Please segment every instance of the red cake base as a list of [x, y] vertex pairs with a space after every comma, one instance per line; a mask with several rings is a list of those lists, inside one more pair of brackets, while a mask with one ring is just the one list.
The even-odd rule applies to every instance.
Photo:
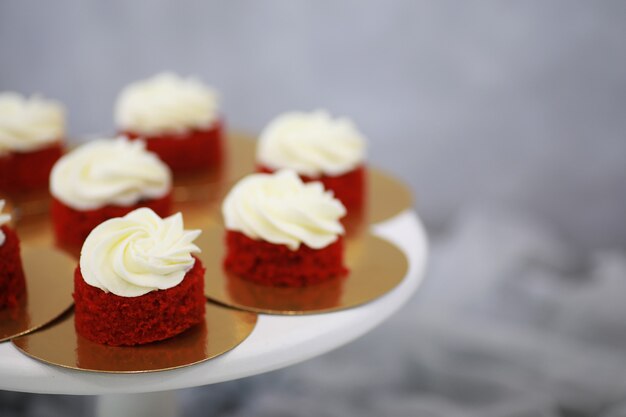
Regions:
[[173, 337], [204, 320], [206, 300], [204, 294], [204, 268], [200, 260], [196, 258], [194, 266], [186, 275], [183, 281], [175, 287], [165, 290], [154, 291], [139, 297], [123, 297], [103, 291], [86, 283], [83, 278], [79, 267], [76, 268], [74, 280], [75, 328], [80, 335], [94, 342], [114, 346], [129, 346], [148, 343]]
[[[327, 190], [332, 190], [335, 197], [341, 201], [348, 211], [361, 209], [364, 205], [366, 192], [366, 169], [363, 164], [353, 170], [338, 176], [330, 176], [324, 175], [318, 178], [316, 178], [300, 175], [304, 182], [318, 181], [322, 182]], [[257, 172], [272, 173], [277, 171], [263, 165], [257, 165]]]
[[55, 198], [52, 198], [51, 213], [56, 243], [60, 246], [69, 248], [80, 247], [90, 232], [98, 225], [106, 220], [117, 217], [121, 217], [138, 208], [143, 207], [151, 208], [157, 214], [161, 217], [165, 217], [171, 215], [172, 199], [171, 192], [161, 198], [143, 201], [131, 206], [121, 206], [109, 205], [98, 209], [82, 211], [71, 208]]
[[11, 194], [47, 189], [49, 176], [52, 167], [57, 160], [61, 157], [63, 150], [61, 142], [57, 142], [47, 147], [29, 152], [13, 152], [0, 156], [0, 192]]
[[229, 271], [245, 279], [264, 285], [290, 287], [300, 287], [310, 285], [347, 274], [348, 270], [343, 264], [343, 241], [341, 237], [335, 242], [324, 248], [318, 250], [302, 245], [295, 251], [290, 250], [287, 246], [274, 244], [260, 240], [254, 240], [239, 232], [227, 231], [226, 236], [226, 256], [224, 260], [224, 267]]
[[9, 227], [5, 225], [0, 228], [5, 235], [5, 241], [0, 248], [0, 308], [9, 308], [18, 306], [21, 298], [24, 296], [26, 288], [20, 253], [20, 243], [17, 234]]
[[167, 134], [147, 136], [130, 131], [125, 131], [121, 133], [132, 139], [145, 138], [147, 149], [157, 154], [171, 169], [174, 173], [209, 170], [219, 165], [222, 161], [223, 145], [223, 125], [222, 121], [217, 121], [212, 127], [202, 130], [195, 129], [183, 134]]

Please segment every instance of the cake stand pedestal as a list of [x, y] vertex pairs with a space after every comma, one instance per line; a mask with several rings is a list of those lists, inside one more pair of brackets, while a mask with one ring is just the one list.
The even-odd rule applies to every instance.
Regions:
[[[176, 416], [176, 402], [172, 390], [227, 381], [270, 371], [304, 361], [346, 344], [371, 330], [395, 313], [412, 295], [423, 280], [427, 255], [427, 239], [421, 222], [413, 210], [408, 210], [391, 219], [372, 226], [373, 233], [394, 242], [405, 254], [409, 262], [409, 270], [401, 284], [380, 298], [359, 307], [333, 313], [299, 316], [280, 316], [260, 315], [257, 325], [252, 334], [237, 348], [217, 358], [192, 366], [163, 372], [130, 374], [116, 374], [85, 372], [53, 366], [29, 358], [22, 354], [10, 343], [0, 344], [0, 389], [36, 393], [87, 395], [101, 395], [98, 407], [98, 416]], [[137, 395], [118, 395], [116, 394], [154, 393]]]
[[165, 391], [163, 392], [158, 392], [134, 394], [112, 394], [102, 395], [97, 398], [96, 407], [96, 417], [179, 417], [179, 411], [175, 391]]

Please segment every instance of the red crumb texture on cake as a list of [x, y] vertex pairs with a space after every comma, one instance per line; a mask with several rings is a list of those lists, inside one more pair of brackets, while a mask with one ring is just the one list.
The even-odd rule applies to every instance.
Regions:
[[51, 213], [56, 243], [60, 246], [71, 248], [80, 247], [91, 231], [99, 224], [109, 219], [117, 217], [121, 217], [138, 208], [145, 207], [150, 208], [161, 217], [165, 217], [171, 215], [172, 199], [171, 192], [166, 195], [158, 199], [140, 201], [139, 203], [129, 206], [124, 206], [108, 205], [98, 209], [81, 211], [70, 207], [55, 198], [52, 198]]
[[300, 287], [315, 284], [329, 279], [346, 275], [348, 271], [343, 264], [343, 240], [340, 236], [337, 241], [321, 249], [313, 249], [303, 244], [294, 252], [285, 245], [273, 244], [265, 241], [251, 239], [242, 233], [234, 231], [226, 231], [226, 256], [224, 260], [224, 267], [229, 271], [245, 279], [264, 285], [290, 287]]
[[89, 285], [84, 280], [79, 267], [76, 268], [74, 280], [75, 328], [80, 335], [94, 342], [114, 346], [129, 346], [149, 343], [173, 337], [204, 320], [206, 300], [204, 294], [204, 275], [205, 269], [199, 259], [195, 258], [195, 264], [178, 286], [165, 290], [159, 290], [137, 297], [121, 297]]
[[61, 142], [57, 142], [50, 146], [36, 150], [27, 152], [12, 152], [0, 156], [0, 192], [4, 192], [13, 194], [43, 189], [47, 188], [50, 171], [57, 160], [61, 157], [63, 150]]
[[24, 275], [20, 253], [20, 244], [18, 236], [12, 228], [5, 225], [0, 228], [5, 235], [5, 241], [0, 248], [0, 308], [15, 307], [18, 305], [20, 300], [25, 293], [26, 288]]
[[223, 144], [223, 121], [216, 121], [212, 127], [202, 130], [196, 129], [180, 134], [142, 135], [132, 131], [125, 131], [121, 133], [132, 139], [141, 138], [145, 139], [148, 150], [153, 152], [176, 173], [188, 171], [209, 170], [217, 166], [222, 162]]
[[[341, 201], [348, 210], [359, 209], [363, 207], [366, 193], [366, 168], [363, 164], [348, 172], [338, 176], [333, 176], [323, 175], [317, 178], [310, 177], [303, 175], [300, 176], [304, 182], [318, 181], [322, 182], [327, 190], [332, 190], [335, 197]], [[263, 165], [257, 165], [257, 171], [264, 173], [273, 173], [275, 170]]]

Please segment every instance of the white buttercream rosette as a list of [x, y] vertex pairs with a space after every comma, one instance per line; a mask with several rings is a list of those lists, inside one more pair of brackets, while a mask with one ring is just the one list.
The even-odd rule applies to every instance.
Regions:
[[129, 140], [123, 137], [93, 140], [77, 148], [59, 159], [52, 169], [50, 180], [50, 190], [53, 196], [68, 206], [80, 210], [96, 209], [111, 204], [122, 206], [130, 206], [144, 199], [155, 199], [163, 197], [171, 190], [172, 177], [169, 168], [154, 153], [147, 151], [145, 143], [140, 140]]
[[200, 234], [201, 230], [184, 230], [182, 214], [178, 213], [163, 219], [148, 208], [141, 208], [131, 212], [124, 217], [107, 220], [94, 228], [83, 244], [80, 257], [80, 268], [83, 278], [87, 284], [122, 297], [134, 297], [143, 295], [152, 291], [169, 289], [180, 284], [189, 270], [193, 267], [195, 260], [192, 254], [201, 251], [193, 242]]
[[227, 230], [240, 232], [253, 239], [260, 239], [271, 243], [287, 245], [291, 250], [297, 250], [302, 242], [312, 249], [321, 249], [335, 242], [345, 231], [339, 220], [347, 211], [340, 201], [334, 198], [332, 192], [326, 191], [320, 182], [304, 183], [294, 171], [282, 170], [272, 174], [252, 174], [239, 181], [233, 188], [223, 202], [222, 210]]
[[124, 88], [118, 97], [115, 106], [115, 120], [119, 129], [148, 136], [166, 133], [181, 133], [193, 129], [205, 129], [211, 127], [218, 118], [218, 96], [216, 92], [195, 78], [184, 78], [172, 73], [161, 73], [151, 78], [133, 83]]
[[366, 142], [363, 136], [356, 128], [352, 122], [346, 118], [333, 118], [325, 111], [316, 111], [311, 113], [299, 112], [291, 112], [280, 115], [268, 124], [259, 137], [257, 152], [257, 160], [262, 164], [272, 169], [293, 169], [299, 174], [311, 177], [318, 177], [322, 175], [337, 176], [353, 170], [364, 161], [365, 157]]
[[[10, 214], [4, 213], [2, 212], [4, 208], [6, 203], [5, 200], [0, 200], [0, 227], [10, 222], [11, 218]], [[0, 230], [0, 246], [2, 246], [6, 240], [6, 236], [2, 230]]]
[[8, 152], [27, 152], [39, 149], [64, 139], [65, 131], [65, 112], [63, 107], [60, 103], [37, 96], [27, 98], [17, 93], [11, 92], [2, 92], [0, 96], [0, 154]]

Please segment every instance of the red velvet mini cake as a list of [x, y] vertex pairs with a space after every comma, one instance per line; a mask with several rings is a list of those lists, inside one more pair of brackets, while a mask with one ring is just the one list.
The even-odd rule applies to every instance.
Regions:
[[155, 153], [175, 172], [184, 172], [189, 171], [204, 170], [216, 167], [222, 163], [223, 153], [223, 143], [222, 123], [218, 121], [213, 126], [208, 129], [203, 130], [195, 129], [180, 135], [172, 135], [164, 134], [152, 136], [144, 136], [138, 133], [130, 131], [123, 132], [132, 139], [142, 138], [146, 139], [147, 149]]
[[142, 138], [146, 140], [148, 150], [155, 152], [175, 173], [195, 171], [205, 171], [219, 166], [222, 161], [224, 128], [223, 123], [218, 114], [217, 96], [211, 89], [192, 78], [182, 78], [172, 73], [163, 73], [148, 79], [131, 84], [122, 91], [116, 103], [115, 116], [118, 129], [131, 138]]
[[151, 209], [160, 216], [165, 217], [171, 213], [172, 201], [172, 195], [169, 193], [163, 197], [151, 200], [141, 200], [136, 204], [129, 206], [106, 205], [97, 209], [89, 210], [78, 210], [66, 205], [55, 198], [52, 199], [51, 214], [53, 221], [54, 233], [59, 243], [72, 247], [81, 245], [94, 227], [106, 220], [117, 217], [120, 217], [134, 210], [142, 207], [146, 207]]
[[279, 169], [294, 169], [304, 181], [321, 181], [327, 189], [333, 191], [335, 197], [341, 201], [350, 213], [364, 206], [366, 191], [365, 140], [349, 120], [340, 118], [334, 120], [327, 112], [318, 111], [310, 113], [290, 112], [276, 118], [265, 128], [260, 136], [257, 151], [257, 169], [261, 172], [273, 172]]
[[6, 214], [2, 214], [2, 210], [5, 204], [4, 200], [0, 200], [0, 309], [9, 308], [17, 306], [24, 295], [26, 288], [20, 252], [20, 244], [19, 239], [15, 231], [6, 224], [10, 221], [10, 216]]
[[143, 344], [172, 337], [201, 322], [204, 318], [206, 300], [204, 296], [204, 268], [199, 259], [195, 258], [195, 264], [179, 285], [167, 290], [155, 291], [134, 299], [130, 302], [128, 298], [106, 293], [100, 289], [89, 285], [85, 282], [79, 268], [76, 269], [74, 281], [75, 285], [74, 297], [77, 301], [75, 311], [75, 323], [77, 330], [81, 335], [94, 342], [115, 346]]
[[83, 145], [61, 158], [53, 168], [50, 180], [50, 189], [53, 196], [51, 213], [56, 242], [63, 247], [79, 247], [93, 228], [107, 219], [122, 216], [139, 207], [149, 207], [162, 217], [171, 214], [172, 199], [171, 192], [171, 174], [167, 166], [154, 154], [145, 150], [144, 141], [130, 141], [124, 138], [96, 140]]
[[184, 230], [181, 213], [162, 219], [148, 208], [140, 208], [123, 217], [108, 220], [98, 226], [91, 232], [82, 248], [79, 266], [76, 270], [74, 279], [75, 321], [76, 330], [82, 336], [94, 342], [115, 346], [129, 346], [148, 343], [173, 337], [195, 325], [204, 321], [206, 300], [204, 296], [204, 266], [193, 254], [200, 249], [192, 242], [201, 232]]
[[14, 194], [46, 189], [51, 168], [57, 160], [61, 157], [63, 150], [62, 144], [65, 133], [65, 121], [64, 110], [60, 104], [34, 96], [28, 99], [16, 93], [0, 93], [0, 192]]
[[305, 183], [292, 171], [285, 170], [272, 174], [254, 174], [244, 178], [234, 187], [224, 201], [222, 209], [226, 225], [226, 254], [223, 266], [229, 271], [245, 279], [264, 285], [294, 287], [308, 286], [333, 278], [343, 276], [348, 272], [343, 263], [343, 228], [339, 220], [346, 212], [344, 206], [322, 187], [320, 182]]

